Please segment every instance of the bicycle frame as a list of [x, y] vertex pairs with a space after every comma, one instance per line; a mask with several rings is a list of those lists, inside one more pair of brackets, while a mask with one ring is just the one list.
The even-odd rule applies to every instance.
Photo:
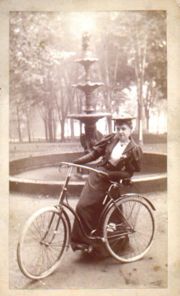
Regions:
[[[98, 240], [103, 240], [103, 237], [99, 236], [96, 236], [88, 235], [85, 230], [82, 224], [81, 220], [78, 215], [71, 206], [64, 202], [64, 199], [66, 195], [68, 185], [71, 175], [73, 167], [76, 167], [83, 168], [90, 171], [107, 176], [107, 173], [93, 168], [91, 167], [75, 164], [67, 162], [61, 162], [60, 165], [65, 165], [69, 166], [69, 168], [66, 177], [65, 182], [62, 189], [59, 197], [59, 201], [57, 207], [61, 209], [63, 209], [62, 210], [68, 221], [69, 221], [68, 215], [64, 209], [65, 208], [69, 210], [73, 215], [77, 221], [81, 230], [83, 235], [87, 238], [91, 240], [95, 240], [100, 239]], [[109, 197], [113, 202], [113, 200], [107, 192], [107, 193], [104, 200], [105, 200]]]
[[[62, 209], [63, 214], [66, 216], [67, 220], [69, 221], [68, 215], [64, 209], [65, 208], [69, 210], [73, 215], [77, 221], [81, 230], [83, 235], [87, 238], [91, 240], [95, 240], [100, 239], [102, 242], [104, 238], [100, 236], [96, 236], [88, 235], [85, 230], [83, 226], [80, 218], [78, 215], [71, 206], [66, 203], [64, 203], [64, 199], [66, 194], [68, 185], [71, 175], [73, 167], [76, 167], [83, 168], [90, 171], [107, 176], [108, 176], [106, 172], [101, 171], [94, 168], [82, 165], [75, 164], [67, 162], [62, 162], [59, 164], [69, 166], [64, 185], [61, 191], [59, 198], [59, 202], [57, 206], [58, 208]], [[120, 188], [121, 184], [117, 182], [110, 181], [110, 186], [105, 196], [103, 201], [103, 205], [105, 205], [104, 209], [102, 210], [97, 229], [101, 224], [102, 222], [104, 217], [111, 207], [114, 206], [116, 207], [116, 202], [120, 199], [122, 199], [128, 196], [132, 196], [133, 194], [132, 193], [120, 195], [119, 199], [114, 199], [111, 195], [110, 193], [112, 188], [115, 187]], [[131, 229], [131, 227], [123, 215], [123, 214], [119, 208], [117, 208], [118, 211], [124, 221]], [[155, 209], [151, 202], [146, 198], [142, 196], [138, 196], [144, 199], [150, 206], [154, 211]], [[70, 222], [68, 222], [70, 229]], [[109, 199], [108, 203], [105, 202]]]
[[[88, 235], [85, 230], [82, 224], [81, 220], [78, 215], [71, 206], [63, 202], [66, 194], [69, 181], [71, 176], [72, 170], [73, 167], [77, 167], [86, 169], [87, 170], [91, 171], [107, 176], [107, 173], [93, 168], [91, 167], [75, 164], [66, 162], [61, 162], [61, 165], [65, 165], [69, 166], [64, 185], [60, 194], [59, 199], [58, 207], [62, 210], [68, 221], [69, 221], [68, 215], [64, 209], [65, 208], [69, 210], [73, 215], [77, 221], [81, 230], [82, 234], [87, 238], [91, 240], [95, 240], [100, 239], [98, 240], [103, 240], [103, 237], [99, 236], [96, 236]], [[106, 210], [109, 209], [109, 205], [115, 205], [115, 201], [111, 195], [110, 196], [110, 192], [113, 186], [119, 186], [121, 185], [116, 182], [110, 182], [111, 185], [110, 186], [105, 196], [105, 197], [103, 202], [104, 206], [108, 198], [109, 201], [107, 205], [102, 212], [102, 215], [101, 214], [100, 219], [101, 221], [104, 215], [103, 214], [106, 213]], [[123, 217], [122, 213], [119, 214]], [[70, 226], [70, 221], [69, 223], [69, 228]]]
[[[89, 246], [96, 249], [96, 244], [90, 243], [95, 239], [97, 243], [102, 242], [111, 256], [121, 262], [129, 263], [141, 259], [147, 253], [151, 246], [154, 235], [155, 224], [150, 205], [153, 210], [153, 205], [149, 202], [147, 198], [135, 193], [121, 195], [115, 196], [111, 190], [114, 186], [118, 188], [122, 185], [118, 183], [109, 181], [109, 187], [105, 195], [103, 203], [104, 207], [98, 220], [97, 228], [88, 235], [80, 218], [73, 208], [69, 204], [66, 196], [68, 185], [71, 175], [73, 166], [78, 167], [101, 174], [106, 175], [108, 174], [90, 167], [64, 162], [60, 164], [69, 166], [65, 181], [59, 196], [59, 202], [54, 206], [49, 206], [41, 209], [36, 212], [27, 220], [18, 242], [17, 249], [17, 256], [19, 267], [23, 274], [31, 279], [40, 279], [46, 277], [56, 270], [60, 263], [63, 255], [70, 245], [71, 235], [71, 223], [67, 210], [70, 211], [77, 221], [81, 230], [83, 235], [87, 238]], [[141, 208], [141, 218], [136, 230], [137, 217]], [[132, 214], [134, 208], [136, 208], [135, 215]], [[145, 225], [149, 225], [148, 233]], [[130, 242], [130, 248], [127, 246]], [[52, 261], [50, 256], [52, 252]], [[136, 236], [139, 232], [140, 236]], [[131, 249], [131, 241], [133, 243]], [[30, 252], [29, 257], [27, 252]], [[144, 223], [141, 223], [143, 219]]]
[[107, 176], [109, 175], [105, 172], [95, 169], [94, 168], [82, 165], [75, 164], [73, 163], [65, 162], [61, 162], [60, 165], [65, 165], [70, 166], [68, 170], [64, 185], [60, 194], [59, 199], [59, 204], [63, 204], [62, 203], [64, 199], [64, 196], [67, 191], [67, 187], [71, 176], [72, 170], [73, 167], [77, 167], [86, 169], [87, 170], [95, 172], [99, 174], [101, 174], [105, 176]]

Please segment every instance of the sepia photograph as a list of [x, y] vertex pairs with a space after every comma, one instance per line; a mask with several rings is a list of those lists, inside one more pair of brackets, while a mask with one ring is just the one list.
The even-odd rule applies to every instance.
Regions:
[[168, 116], [167, 69], [167, 10], [134, 10], [130, 8], [127, 10], [95, 11], [10, 11], [9, 16], [9, 289], [16, 289], [144, 289], [166, 289], [168, 285], [168, 218], [167, 195], [167, 121]]
[[4, 296], [63, 296], [120, 296], [176, 296], [180, 295], [180, 262], [179, 251], [180, 245], [179, 194], [180, 188], [179, 177], [180, 141], [179, 116], [180, 112], [179, 95], [180, 44], [179, 40], [180, 0], [90, 0], [38, 0], [0, 0], [0, 190], [1, 205], [0, 210], [1, 255], [0, 266], [0, 293]]

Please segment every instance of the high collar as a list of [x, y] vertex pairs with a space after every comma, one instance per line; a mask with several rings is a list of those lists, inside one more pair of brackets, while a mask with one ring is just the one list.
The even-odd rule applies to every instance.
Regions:
[[[124, 153], [128, 151], [133, 148], [133, 147], [137, 145], [131, 136], [129, 137], [129, 141], [125, 149]], [[114, 146], [120, 141], [117, 135], [118, 134], [114, 134], [113, 143], [114, 145], [112, 146]], [[126, 143], [123, 144], [126, 145]]]
[[126, 153], [137, 145], [134, 141], [132, 137], [130, 137], [130, 140], [123, 153]]

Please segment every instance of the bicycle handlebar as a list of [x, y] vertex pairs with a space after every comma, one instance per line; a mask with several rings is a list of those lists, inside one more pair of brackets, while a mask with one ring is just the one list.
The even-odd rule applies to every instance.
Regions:
[[105, 176], [109, 176], [108, 175], [107, 173], [93, 168], [86, 166], [72, 163], [66, 162], [60, 162], [59, 165], [64, 165], [77, 167], [89, 170], [90, 171], [97, 172], [95, 173], [101, 174]]

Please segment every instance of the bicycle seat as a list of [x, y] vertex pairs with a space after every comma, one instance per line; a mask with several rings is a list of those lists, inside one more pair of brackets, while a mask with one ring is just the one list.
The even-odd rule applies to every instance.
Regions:
[[122, 182], [123, 185], [128, 186], [132, 184], [134, 182], [129, 178], [125, 179], [123, 179]]

